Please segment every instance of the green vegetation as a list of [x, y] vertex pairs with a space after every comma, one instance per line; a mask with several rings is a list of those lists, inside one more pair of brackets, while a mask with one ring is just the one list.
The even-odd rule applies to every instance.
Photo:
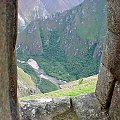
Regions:
[[[53, 84], [47, 80], [41, 79], [40, 81], [40, 79], [37, 75], [35, 71], [27, 64], [26, 63], [22, 64], [18, 63], [19, 68], [20, 67], [18, 70], [20, 71], [18, 71], [20, 74], [24, 79], [23, 83], [25, 80], [25, 85], [27, 81], [28, 81], [28, 82], [27, 86], [28, 84], [28, 87], [31, 82], [29, 81], [28, 80], [30, 80], [27, 78], [31, 76], [32, 81], [33, 80], [36, 85], [40, 90], [42, 93], [47, 93], [48, 92], [57, 90], [58, 88]], [[29, 74], [30, 76], [26, 77], [26, 72], [28, 76]], [[23, 69], [20, 69], [21, 67]], [[22, 74], [23, 73], [25, 74]]]
[[19, 99], [21, 100], [25, 100], [44, 98], [52, 98], [66, 96], [76, 96], [82, 94], [90, 93], [95, 92], [97, 80], [97, 76], [90, 76], [92, 77], [84, 78], [83, 77], [83, 82], [80, 84], [79, 85], [79, 80], [68, 83], [62, 86], [62, 89], [55, 91], [43, 94], [41, 94], [33, 95], [21, 98]]
[[[36, 60], [41, 69], [45, 71], [47, 75], [54, 77], [59, 80], [64, 80], [68, 82], [85, 77], [87, 77], [98, 73], [99, 62], [98, 58], [94, 59], [94, 55], [96, 48], [100, 42], [102, 47], [102, 40], [106, 30], [105, 13], [105, 7], [106, 1], [101, 0], [103, 1], [99, 1], [99, 4], [95, 2], [91, 1], [88, 2], [88, 4], [84, 4], [72, 9], [73, 10], [67, 11], [66, 15], [59, 13], [58, 17], [61, 19], [57, 18], [52, 18], [51, 20], [47, 19], [46, 21], [36, 21], [36, 28], [33, 32], [28, 34], [27, 30], [28, 31], [33, 25], [32, 21], [30, 24], [24, 32], [23, 36], [25, 36], [20, 39], [23, 40], [23, 46], [21, 45], [24, 49], [22, 51], [22, 48], [17, 51], [17, 57], [19, 60], [23, 60], [27, 61], [30, 58]], [[42, 92], [49, 92], [53, 90], [56, 90], [56, 86], [55, 86], [51, 83], [49, 83], [49, 81], [40, 80], [34, 70], [31, 68], [26, 64], [19, 65], [22, 69], [30, 75], [31, 75], [33, 80], [34, 80], [38, 87]], [[35, 39], [37, 42], [35, 43], [39, 45], [41, 49], [33, 48], [35, 46], [34, 43]], [[57, 24], [56, 20], [62, 24]], [[46, 86], [48, 87], [46, 90]], [[77, 52], [78, 49], [78, 54]], [[70, 52], [65, 52], [68, 51]]]
[[18, 96], [21, 97], [30, 95], [34, 93], [40, 93], [40, 92], [36, 86], [36, 85], [33, 81], [31, 77], [31, 76], [24, 72], [21, 68], [17, 67], [18, 75], [18, 82], [17, 80], [18, 84]]
[[[99, 65], [97, 61], [93, 59], [93, 53], [96, 46], [95, 44], [87, 51], [86, 52], [83, 56], [79, 57], [79, 56], [70, 57], [68, 58], [64, 56], [63, 51], [58, 50], [58, 52], [55, 52], [58, 48], [53, 47], [55, 46], [54, 44], [52, 47], [52, 42], [51, 44], [51, 48], [49, 47], [47, 48], [43, 54], [44, 55], [37, 55], [37, 54], [30, 57], [26, 55], [27, 56], [25, 56], [21, 53], [21, 55], [19, 52], [18, 57], [20, 59], [22, 57], [22, 61], [23, 60], [27, 61], [29, 58], [34, 58], [32, 59], [36, 60], [40, 67], [41, 68], [49, 75], [56, 78], [60, 80], [64, 80], [68, 82], [81, 78], [89, 76], [96, 74], [97, 74], [98, 70], [98, 65]], [[33, 80], [42, 93], [45, 93], [57, 90], [58, 89], [55, 85], [50, 82], [46, 80], [40, 80], [40, 79], [37, 75], [35, 71], [27, 64], [22, 64], [18, 63], [18, 66], [23, 69], [26, 73], [30, 75]], [[87, 90], [84, 86], [85, 89], [82, 90], [78, 88], [75, 89], [75, 93], [72, 91], [71, 91], [68, 93], [64, 92], [65, 95], [69, 94], [69, 95], [81, 93], [85, 93], [86, 91]], [[94, 87], [89, 85], [88, 91], [90, 91], [89, 88]], [[56, 34], [56, 32], [53, 33]], [[54, 35], [53, 35], [54, 37], [56, 36]], [[63, 54], [62, 55], [62, 56], [59, 55]], [[83, 92], [84, 90], [85, 92]], [[56, 95], [56, 92], [55, 93]]]
[[80, 57], [76, 56], [68, 59], [68, 61], [66, 65], [66, 67], [68, 71], [71, 75], [75, 75], [76, 77], [76, 79], [78, 79], [82, 77], [87, 77], [92, 75], [97, 74], [98, 70], [98, 67], [99, 63], [93, 58], [93, 54], [95, 47], [95, 45], [94, 45], [83, 55], [85, 56]]
[[24, 85], [28, 87], [31, 86], [35, 86], [35, 84], [31, 78], [31, 76], [26, 73], [20, 68], [19, 67], [17, 68], [18, 72], [18, 79], [20, 83], [20, 80], [23, 84]]
[[83, 16], [83, 22], [78, 25], [77, 28], [76, 32], [79, 37], [85, 40], [88, 40], [93, 41], [97, 39], [100, 39], [103, 35], [104, 37], [106, 33], [106, 29], [104, 28], [108, 28], [106, 26], [106, 19], [105, 21], [106, 17], [105, 8], [104, 9], [104, 13], [103, 11], [103, 7], [106, 3], [106, 0], [104, 1], [102, 0], [98, 2], [100, 3], [96, 5], [96, 10], [92, 11], [94, 10], [91, 10], [91, 7], [93, 3], [88, 5], [87, 8], [88, 6], [87, 10], [88, 9], [87, 13], [87, 17], [85, 16]]
[[45, 93], [53, 91], [58, 90], [57, 86], [56, 86], [49, 81], [44, 79], [41, 79], [39, 86], [40, 89], [42, 93]]
[[[32, 57], [28, 57], [31, 55], [24, 55], [25, 53], [24, 54], [19, 52], [18, 55], [17, 53], [19, 59], [22, 58], [22, 60], [28, 60], [28, 58], [32, 58], [37, 61], [38, 64], [47, 74], [60, 80], [64, 80], [68, 82], [71, 81], [78, 79], [82, 77], [85, 77], [90, 76], [98, 73], [98, 67], [99, 63], [93, 58], [93, 53], [96, 46], [96, 44], [94, 44], [91, 48], [86, 51], [83, 56], [76, 56], [66, 57], [64, 52], [62, 48], [60, 46], [60, 40], [59, 42], [60, 32], [58, 31], [51, 31], [49, 37], [49, 43], [50, 45], [45, 47], [42, 55], [36, 54], [30, 56]], [[37, 84], [39, 88], [40, 84], [38, 78], [35, 77], [36, 76], [34, 71], [27, 65], [21, 66], [20, 66], [24, 71], [36, 78], [35, 79], [35, 81], [38, 81]], [[44, 37], [42, 33], [42, 42], [44, 41]], [[24, 56], [24, 59], [21, 57]], [[41, 90], [41, 87], [40, 88]]]
[[76, 78], [70, 75], [69, 74], [66, 69], [64, 64], [66, 64], [64, 62], [60, 62], [53, 60], [48, 59], [43, 57], [44, 56], [37, 56], [33, 58], [38, 62], [38, 63], [41, 68], [44, 69], [44, 70], [47, 74], [60, 80], [67, 80], [65, 81], [75, 80]]
[[25, 64], [17, 63], [18, 67], [22, 69], [23, 71], [24, 69], [24, 72], [31, 76], [31, 79], [36, 83], [37, 87], [39, 87], [39, 83], [37, 82], [39, 82], [39, 78], [36, 73], [28, 64], [24, 63]]

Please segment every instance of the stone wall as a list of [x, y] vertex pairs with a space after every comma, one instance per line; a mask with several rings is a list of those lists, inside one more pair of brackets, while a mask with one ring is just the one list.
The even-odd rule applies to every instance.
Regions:
[[97, 99], [98, 99], [103, 109], [108, 111], [108, 113], [111, 118], [111, 120], [120, 120], [120, 89], [119, 91], [120, 87], [120, 1], [118, 0], [108, 0], [108, 17], [107, 15], [108, 21], [108, 30], [106, 39], [104, 47], [104, 51], [103, 53], [101, 65], [100, 69], [99, 78], [97, 85], [96, 92]]
[[73, 120], [77, 120], [77, 118], [76, 114], [73, 109], [73, 106], [71, 106], [70, 98], [68, 97], [63, 97], [65, 98], [48, 99], [43, 99], [27, 101], [22, 101], [21, 104], [21, 110], [20, 110], [22, 114], [21, 115], [21, 120], [70, 120], [68, 119]]
[[99, 102], [96, 97], [94, 93], [90, 93], [92, 94], [88, 94], [74, 97], [54, 98], [56, 99], [40, 99], [36, 100], [22, 101], [20, 102], [20, 106], [21, 120], [107, 120], [109, 119], [109, 115], [108, 115], [106, 110], [101, 110], [101, 107]]
[[0, 0], [0, 119], [3, 120], [18, 120], [17, 103], [17, 74], [16, 65], [15, 50], [17, 31], [17, 0]]

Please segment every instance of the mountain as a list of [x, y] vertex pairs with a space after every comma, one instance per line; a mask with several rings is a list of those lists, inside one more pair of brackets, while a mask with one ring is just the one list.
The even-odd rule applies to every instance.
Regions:
[[76, 6], [71, 9], [60, 12], [55, 13], [46, 18], [42, 18], [36, 19], [30, 22], [23, 31], [18, 34], [17, 49], [17, 56], [19, 60], [24, 60], [26, 61], [31, 58], [35, 60], [36, 60], [39, 65], [46, 73], [47, 74], [58, 79], [59, 80], [64, 80], [68, 82], [74, 80], [96, 74], [98, 73], [98, 69], [102, 51], [102, 46], [106, 31], [106, 1], [102, 0], [84, 0], [80, 5]]
[[68, 1], [62, 0], [19, 0], [18, 3], [19, 1], [18, 15], [19, 23], [18, 21], [19, 25], [18, 23], [19, 27], [19, 30], [21, 30], [25, 28], [27, 24], [36, 19], [41, 18], [48, 18], [46, 17], [54, 13], [59, 12], [70, 9], [75, 6], [83, 2], [83, 0], [66, 0]]
[[46, 10], [44, 5], [43, 4], [40, 0], [19, 0], [18, 3], [19, 1], [18, 5], [19, 3], [18, 10], [18, 22], [19, 30], [20, 30], [24, 29], [27, 25], [29, 23], [35, 19], [38, 18], [43, 17], [49, 14]]
[[71, 8], [80, 4], [85, 0], [41, 0], [45, 6], [47, 10], [47, 12], [48, 10], [50, 14], [58, 12], [62, 12], [62, 11], [71, 9]]

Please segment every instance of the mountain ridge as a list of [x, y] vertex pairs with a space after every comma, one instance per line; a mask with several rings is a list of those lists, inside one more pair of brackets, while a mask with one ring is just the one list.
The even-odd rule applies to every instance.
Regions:
[[[63, 0], [55, 0], [57, 1], [51, 0], [28, 0], [30, 1], [22, 0], [17, 1], [19, 2], [18, 11], [18, 22], [19, 30], [21, 30], [25, 28], [27, 24], [36, 19], [42, 18], [46, 18], [54, 13], [59, 12], [60, 12], [70, 9], [75, 6], [77, 6], [77, 5], [82, 3], [84, 1], [82, 0], [68, 0], [67, 2]], [[24, 24], [23, 22], [24, 20]]]

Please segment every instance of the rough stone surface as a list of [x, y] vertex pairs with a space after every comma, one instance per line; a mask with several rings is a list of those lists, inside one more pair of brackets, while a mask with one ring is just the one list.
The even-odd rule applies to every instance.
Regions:
[[118, 0], [108, 0], [108, 17], [107, 15], [108, 21], [108, 30], [106, 40], [104, 47], [104, 51], [103, 53], [101, 66], [99, 75], [99, 79], [97, 85], [96, 91], [96, 95], [99, 101], [104, 108], [105, 109], [109, 109], [110, 106], [113, 93], [116, 81], [120, 81], [120, 1]]
[[101, 107], [99, 102], [96, 97], [94, 93], [90, 94], [88, 94], [79, 96], [72, 98], [73, 107], [76, 112], [77, 116], [78, 116], [79, 120], [109, 120], [109, 115], [108, 117], [107, 111], [101, 110]]
[[55, 117], [59, 115], [63, 115], [61, 114], [65, 113], [70, 110], [71, 103], [70, 102], [70, 98], [68, 97], [64, 97], [66, 98], [56, 99], [58, 98], [54, 99], [46, 99], [46, 103], [45, 101], [41, 102], [41, 100], [37, 100], [23, 101], [21, 103], [21, 112], [22, 120], [53, 120], [54, 117], [54, 120], [58, 120]]
[[0, 3], [0, 89], [1, 87], [0, 94], [0, 120], [18, 120], [17, 103], [17, 72], [16, 67], [15, 50], [16, 41], [17, 31], [17, 0], [9, 0], [11, 1], [5, 0], [1, 0]]
[[100, 102], [103, 106], [103, 107], [107, 108], [110, 104], [110, 100], [112, 96], [112, 94], [116, 80], [117, 77], [114, 76], [116, 76], [115, 69], [119, 69], [118, 67], [120, 66], [115, 67], [116, 57], [117, 57], [116, 54], [116, 46], [118, 45], [116, 45], [119, 40], [119, 36], [116, 35], [109, 31], [107, 37], [106, 42], [104, 46], [104, 50], [102, 58], [102, 62], [100, 67], [100, 71], [98, 77], [98, 81], [96, 91], [97, 98], [98, 98]]
[[40, 100], [23, 101], [22, 100], [20, 109], [21, 113], [21, 120], [110, 120], [110, 118], [108, 114], [108, 111], [102, 110], [99, 102], [96, 97], [94, 93], [90, 94], [88, 94], [75, 97], [69, 98], [69, 97], [53, 99], [46, 99], [47, 102], [43, 102], [39, 99]]
[[54, 120], [78, 120], [78, 118], [76, 114], [76, 113], [73, 108], [69, 108], [71, 109], [67, 111], [62, 114], [58, 115], [57, 116], [52, 119]]
[[118, 81], [115, 86], [113, 94], [111, 103], [110, 112], [111, 120], [120, 120], [120, 84]]
[[115, 34], [120, 35], [120, 1], [118, 0], [108, 0], [108, 5], [107, 3], [108, 7], [107, 5], [108, 9], [108, 15], [107, 13], [108, 21], [108, 30], [109, 30]]
[[104, 51], [103, 53], [101, 66], [100, 70], [99, 77], [96, 90], [96, 94], [97, 98], [99, 101], [101, 105], [104, 109], [105, 110], [107, 110], [110, 116], [110, 119], [113, 120], [120, 120], [120, 1], [118, 0], [108, 0], [108, 16], [107, 14], [108, 22], [108, 31], [105, 44], [104, 47]]

